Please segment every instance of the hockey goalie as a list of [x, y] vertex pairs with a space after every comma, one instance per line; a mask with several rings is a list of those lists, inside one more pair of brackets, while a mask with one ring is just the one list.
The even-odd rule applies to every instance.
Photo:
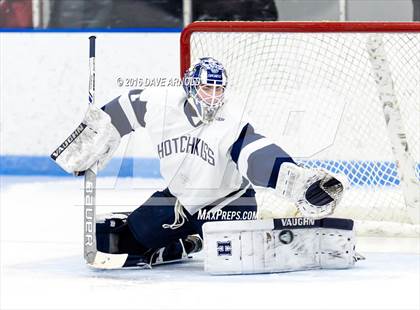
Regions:
[[[99, 108], [90, 107], [75, 138], [55, 160], [66, 172], [80, 174], [97, 162], [99, 171], [106, 165], [117, 148], [122, 137], [140, 128], [145, 128], [150, 136], [160, 160], [160, 171], [167, 186], [164, 190], [155, 192], [148, 200], [132, 212], [111, 214], [97, 219], [96, 230], [97, 247], [99, 251], [112, 254], [127, 253], [132, 259], [123, 266], [150, 266], [166, 262], [181, 261], [190, 254], [201, 250], [204, 231], [206, 269], [215, 273], [242, 273], [321, 268], [347, 268], [354, 264], [354, 240], [351, 220], [321, 219], [331, 214], [342, 197], [346, 186], [345, 178], [320, 169], [308, 169], [298, 166], [285, 150], [257, 132], [251, 124], [228, 113], [224, 96], [229, 81], [223, 64], [207, 56], [191, 66], [183, 78], [183, 87], [138, 89], [131, 90]], [[303, 217], [290, 219], [256, 220], [257, 206], [254, 187], [268, 187], [280, 196], [293, 202]], [[320, 256], [328, 251], [328, 258]]]

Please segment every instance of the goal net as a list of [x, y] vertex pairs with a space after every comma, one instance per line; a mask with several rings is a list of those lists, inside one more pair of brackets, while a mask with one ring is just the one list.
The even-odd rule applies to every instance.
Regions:
[[[299, 163], [307, 167], [321, 167], [331, 171], [344, 173], [350, 181], [350, 187], [333, 216], [355, 219], [359, 234], [419, 236], [419, 222], [420, 136], [420, 23], [337, 23], [243, 22], [198, 22], [190, 25], [183, 32], [181, 38], [181, 73], [185, 71], [191, 63], [200, 57], [211, 56], [220, 61], [226, 67], [228, 78], [226, 101], [228, 106], [248, 118], [255, 128], [287, 151]], [[277, 197], [270, 190], [256, 189], [260, 217], [283, 217], [296, 215], [294, 207]]]

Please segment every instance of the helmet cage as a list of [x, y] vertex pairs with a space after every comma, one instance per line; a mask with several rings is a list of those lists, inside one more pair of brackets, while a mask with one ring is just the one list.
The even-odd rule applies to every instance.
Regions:
[[191, 67], [186, 73], [183, 80], [183, 85], [188, 97], [188, 100], [197, 114], [205, 124], [214, 120], [217, 113], [224, 103], [224, 94], [227, 81], [226, 72], [221, 64], [212, 58], [208, 57], [206, 58], [201, 58], [200, 62]]

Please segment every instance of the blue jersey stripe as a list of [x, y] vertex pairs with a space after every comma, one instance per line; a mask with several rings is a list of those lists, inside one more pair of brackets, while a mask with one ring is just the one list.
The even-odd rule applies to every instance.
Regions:
[[255, 131], [251, 124], [247, 123], [242, 129], [240, 134], [237, 139], [232, 146], [231, 151], [231, 157], [233, 161], [238, 165], [238, 161], [241, 150], [247, 146], [249, 144], [259, 139], [264, 138], [262, 135], [255, 133]]
[[[246, 158], [248, 165], [246, 176], [254, 185], [259, 186], [275, 188], [279, 172], [280, 167], [283, 162], [289, 162], [294, 163], [293, 159], [282, 149], [278, 146], [274, 144], [270, 144], [260, 148], [251, 153], [248, 158]], [[263, 135], [256, 133], [252, 125], [248, 123], [243, 127], [238, 138], [234, 143], [231, 150], [231, 156], [233, 161], [237, 164], [242, 150], [248, 145], [258, 140], [265, 138]], [[243, 170], [242, 173], [246, 173]]]
[[140, 100], [140, 96], [143, 91], [143, 89], [134, 89], [129, 92], [128, 97], [138, 122], [142, 128], [146, 126], [145, 119], [145, 115], [147, 110], [146, 106], [147, 102], [146, 101], [142, 101]]
[[259, 186], [275, 188], [281, 164], [285, 162], [289, 162], [294, 163], [293, 159], [283, 150], [278, 146], [274, 144], [269, 145], [257, 150], [250, 155], [248, 159], [248, 167], [247, 176], [251, 182], [255, 185]]
[[113, 100], [104, 106], [103, 105], [102, 110], [106, 112], [111, 117], [111, 121], [114, 126], [118, 131], [120, 133], [121, 137], [131, 132], [132, 131], [132, 127], [119, 102], [120, 97], [118, 97]]

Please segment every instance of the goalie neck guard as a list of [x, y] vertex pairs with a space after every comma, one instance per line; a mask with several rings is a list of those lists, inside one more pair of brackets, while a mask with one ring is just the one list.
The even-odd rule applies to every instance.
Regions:
[[210, 57], [200, 58], [200, 59], [197, 63], [193, 64], [186, 72], [183, 79], [183, 86], [189, 102], [196, 113], [203, 123], [209, 123], [213, 121], [219, 109], [223, 106], [224, 100], [224, 94], [227, 83], [227, 77], [226, 72], [222, 64], [213, 58]]

